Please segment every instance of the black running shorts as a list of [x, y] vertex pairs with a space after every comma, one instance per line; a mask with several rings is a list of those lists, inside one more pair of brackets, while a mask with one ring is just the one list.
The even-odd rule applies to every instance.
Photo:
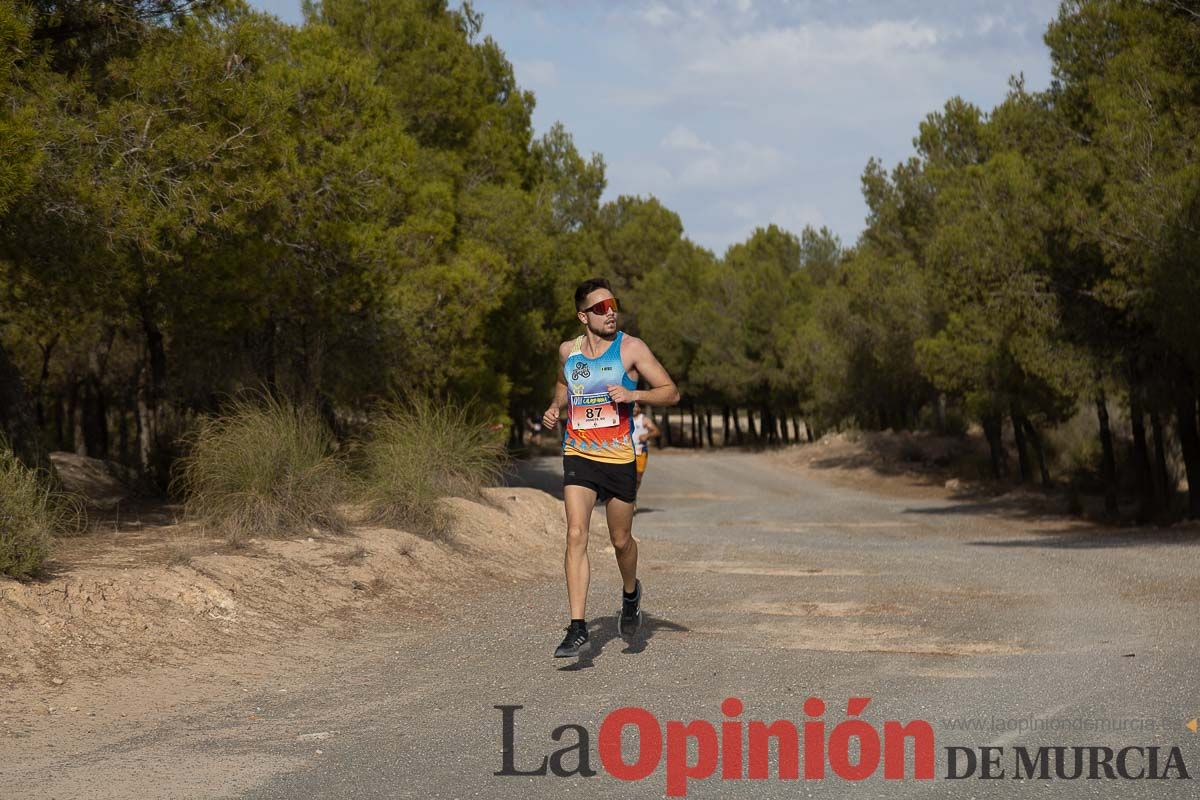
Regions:
[[637, 488], [636, 462], [618, 463], [603, 462], [575, 455], [563, 455], [564, 486], [577, 485], [593, 489], [597, 494], [598, 501], [603, 502], [613, 497], [628, 503], [635, 503]]

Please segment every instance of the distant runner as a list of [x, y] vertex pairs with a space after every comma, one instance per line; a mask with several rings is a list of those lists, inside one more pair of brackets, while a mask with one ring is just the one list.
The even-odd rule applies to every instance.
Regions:
[[[560, 368], [554, 398], [542, 417], [547, 429], [557, 427], [563, 408], [568, 410], [563, 435], [564, 498], [567, 520], [565, 567], [570, 616], [566, 635], [553, 656], [574, 657], [591, 648], [584, 612], [590, 580], [590, 564], [587, 550], [591, 513], [597, 501], [605, 503], [609, 530], [623, 584], [622, 608], [617, 622], [620, 634], [631, 634], [640, 627], [642, 588], [637, 576], [637, 544], [631, 530], [638, 483], [631, 408], [635, 401], [658, 406], [676, 405], [681, 397], [673, 381], [643, 341], [618, 331], [617, 318], [618, 305], [607, 280], [595, 277], [578, 285], [575, 294], [577, 317], [584, 327], [584, 334], [559, 346]], [[640, 376], [652, 388], [636, 390]]]
[[648, 462], [648, 439], [659, 434], [659, 429], [651, 417], [645, 414], [640, 403], [635, 402], [633, 408], [633, 434], [636, 457], [637, 481], [637, 488], [640, 493], [640, 487]]

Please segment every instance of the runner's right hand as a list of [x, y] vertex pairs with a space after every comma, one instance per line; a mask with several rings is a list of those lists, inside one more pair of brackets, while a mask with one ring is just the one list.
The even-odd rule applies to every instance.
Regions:
[[560, 411], [557, 405], [551, 405], [545, 412], [542, 419], [542, 423], [545, 428], [552, 430], [556, 428], [559, 420]]

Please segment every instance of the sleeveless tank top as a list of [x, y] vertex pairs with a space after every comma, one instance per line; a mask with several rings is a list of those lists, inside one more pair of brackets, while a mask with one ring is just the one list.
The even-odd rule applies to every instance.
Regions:
[[623, 332], [618, 332], [609, 347], [598, 358], [586, 358], [582, 352], [585, 336], [578, 337], [563, 368], [568, 391], [568, 409], [563, 435], [563, 453], [609, 463], [628, 463], [635, 460], [632, 432], [632, 403], [617, 403], [606, 393], [609, 385], [621, 385], [631, 391], [636, 389], [636, 382], [626, 372], [620, 355]]

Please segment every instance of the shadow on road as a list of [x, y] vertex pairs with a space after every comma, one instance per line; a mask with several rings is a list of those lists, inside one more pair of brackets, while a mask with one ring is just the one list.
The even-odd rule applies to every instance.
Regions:
[[1172, 545], [1200, 545], [1200, 527], [1192, 525], [1185, 529], [1151, 529], [1141, 528], [1115, 533], [1111, 527], [1093, 526], [1063, 530], [1044, 529], [1031, 531], [1036, 538], [973, 541], [968, 544], [975, 546], [1001, 548], [1093, 549], [1138, 547]]
[[1060, 516], [1064, 514], [1064, 500], [1053, 495], [1033, 492], [1024, 492], [983, 499], [952, 498], [948, 504], [905, 508], [903, 513], [908, 514], [942, 516], [1000, 514], [1012, 518], [1044, 518], [1048, 516]]
[[619, 640], [626, 646], [620, 651], [622, 655], [635, 655], [645, 651], [650, 639], [659, 631], [676, 632], [686, 632], [690, 629], [680, 624], [646, 614], [642, 625], [637, 634], [626, 639], [618, 635], [616, 614], [597, 618], [590, 627], [591, 637], [591, 649], [576, 661], [560, 668], [559, 671], [577, 671], [591, 668], [595, 659], [603, 653], [605, 645], [615, 640]]

